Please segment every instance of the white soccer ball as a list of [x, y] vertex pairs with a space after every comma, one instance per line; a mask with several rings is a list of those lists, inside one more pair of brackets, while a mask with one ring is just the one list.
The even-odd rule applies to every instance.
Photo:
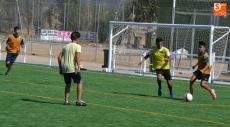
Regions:
[[103, 68], [103, 72], [108, 72], [108, 68]]
[[184, 96], [184, 99], [186, 102], [190, 102], [194, 99], [193, 98], [192, 94], [188, 93], [187, 92]]

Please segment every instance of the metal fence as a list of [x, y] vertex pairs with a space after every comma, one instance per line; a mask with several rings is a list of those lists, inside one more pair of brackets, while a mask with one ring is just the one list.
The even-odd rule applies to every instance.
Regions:
[[[124, 20], [124, 12], [125, 14], [124, 5], [126, 0], [110, 1], [112, 0], [58, 0], [55, 2], [47, 0], [0, 0], [0, 27], [1, 49], [4, 55], [4, 50], [5, 42], [9, 34], [13, 33], [13, 29], [16, 25], [21, 27], [22, 33], [23, 38], [26, 43], [27, 47], [25, 50], [29, 55], [42, 54], [48, 58], [50, 57], [49, 50], [48, 50], [52, 45], [52, 57], [56, 57], [61, 50], [60, 46], [69, 42], [61, 42], [41, 40], [41, 29], [55, 30], [66, 31], [76, 31], [97, 32], [97, 41], [90, 42], [87, 40], [80, 40], [80, 43], [83, 47], [83, 55], [82, 59], [85, 61], [93, 61], [103, 63], [103, 49], [108, 48], [106, 42], [109, 26], [109, 20], [115, 20], [120, 21]], [[56, 2], [58, 1], [65, 1], [63, 2]]]
[[[38, 41], [27, 41], [24, 48], [20, 50], [20, 53], [18, 57], [16, 62], [25, 63], [38, 64], [52, 66], [58, 66], [57, 58], [59, 54], [62, 50], [63, 46], [67, 45], [66, 44], [58, 43], [42, 42]], [[103, 64], [104, 59], [103, 55], [103, 49], [105, 48], [101, 47], [95, 48], [95, 46], [93, 45], [88, 45], [82, 44], [81, 64], [84, 66], [91, 67], [101, 68], [101, 67]], [[6, 42], [5, 44], [6, 39], [0, 38], [0, 61], [5, 61], [6, 55], [5, 46], [6, 48]], [[98, 51], [95, 50], [97, 49]]]

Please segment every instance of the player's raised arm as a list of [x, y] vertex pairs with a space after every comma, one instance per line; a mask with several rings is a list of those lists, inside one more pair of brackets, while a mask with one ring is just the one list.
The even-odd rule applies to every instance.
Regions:
[[152, 50], [150, 50], [145, 56], [138, 64], [139, 66], [147, 59], [151, 56], [152, 52]]

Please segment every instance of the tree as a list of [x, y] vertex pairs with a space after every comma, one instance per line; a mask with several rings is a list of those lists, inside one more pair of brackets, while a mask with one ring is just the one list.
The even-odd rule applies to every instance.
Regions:
[[94, 29], [94, 20], [95, 22], [94, 11], [95, 9], [93, 5], [89, 3], [91, 2], [88, 0], [86, 3], [82, 4], [81, 9], [81, 29], [79, 30], [84, 31], [93, 31]]
[[108, 34], [108, 27], [109, 27], [107, 22], [103, 21], [105, 20], [100, 20], [100, 24], [98, 36], [99, 40], [99, 42], [105, 42]]
[[[134, 0], [134, 1], [130, 3], [132, 4], [127, 4], [126, 9], [129, 10], [129, 16], [133, 11], [134, 8], [134, 14], [135, 16], [134, 21], [137, 22], [150, 22], [148, 23], [156, 22], [157, 20], [157, 9], [159, 2], [159, 0]], [[127, 16], [128, 16], [127, 12], [126, 15]]]
[[27, 30], [27, 35], [31, 34], [30, 33], [30, 25], [32, 21], [32, 3], [30, 1], [26, 0], [21, 0], [19, 4], [19, 6], [21, 14], [22, 23], [23, 27], [25, 27]]
[[110, 8], [106, 5], [101, 5], [100, 12], [101, 12], [100, 14], [100, 18], [99, 31], [99, 35], [98, 37], [100, 42], [105, 42], [108, 36], [109, 28], [109, 22], [114, 20], [114, 19], [116, 12], [115, 10]]
[[[74, 31], [78, 29], [79, 20], [78, 22], [79, 16], [78, 14], [79, 10], [79, 0], [57, 0], [57, 7], [60, 11], [59, 18], [60, 23], [62, 24], [62, 28], [64, 28], [64, 14], [65, 16], [65, 23], [66, 27], [65, 30], [67, 30]], [[66, 5], [66, 15], [65, 12], [65, 3]]]
[[17, 7], [13, 5], [15, 5], [15, 1], [11, 0], [4, 0], [0, 1], [0, 32], [9, 33], [10, 30], [13, 30], [8, 28], [12, 28], [14, 25], [16, 19], [15, 18], [15, 7]]
[[44, 13], [44, 17], [45, 17], [47, 22], [49, 26], [49, 28], [52, 28], [52, 20], [54, 16], [53, 11], [52, 13], [52, 9], [48, 8], [50, 9], [47, 9]]

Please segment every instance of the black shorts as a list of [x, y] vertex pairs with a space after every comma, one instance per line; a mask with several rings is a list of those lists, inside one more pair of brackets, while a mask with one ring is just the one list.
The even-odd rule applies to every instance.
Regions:
[[210, 74], [201, 74], [203, 73], [198, 70], [196, 70], [196, 71], [192, 73], [195, 75], [198, 80], [203, 80], [208, 81], [210, 76]]
[[5, 62], [7, 62], [14, 63], [16, 60], [18, 56], [18, 54], [14, 53], [7, 53]]
[[170, 69], [157, 69], [155, 70], [157, 75], [160, 74], [162, 74], [166, 80], [171, 80], [172, 78], [170, 73]]
[[66, 84], [71, 84], [71, 79], [72, 79], [74, 83], [80, 83], [82, 81], [81, 74], [79, 73], [77, 74], [73, 73], [66, 73], [62, 74], [64, 75], [64, 80]]

